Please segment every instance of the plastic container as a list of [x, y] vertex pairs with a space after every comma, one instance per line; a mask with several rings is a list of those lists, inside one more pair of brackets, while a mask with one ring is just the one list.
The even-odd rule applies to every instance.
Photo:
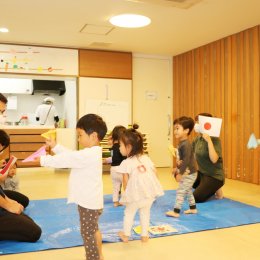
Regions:
[[24, 125], [22, 126], [28, 125], [29, 121], [28, 123], [28, 116], [22, 116], [20, 120], [20, 125]]

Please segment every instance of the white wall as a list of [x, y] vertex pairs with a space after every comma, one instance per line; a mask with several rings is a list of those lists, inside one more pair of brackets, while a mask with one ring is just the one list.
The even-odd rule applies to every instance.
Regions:
[[76, 127], [77, 117], [78, 102], [77, 101], [77, 80], [75, 79], [66, 79], [65, 82], [66, 88], [66, 92], [64, 95], [63, 102], [62, 107], [63, 105], [63, 118], [67, 119], [66, 120], [66, 127], [69, 128], [74, 128]]

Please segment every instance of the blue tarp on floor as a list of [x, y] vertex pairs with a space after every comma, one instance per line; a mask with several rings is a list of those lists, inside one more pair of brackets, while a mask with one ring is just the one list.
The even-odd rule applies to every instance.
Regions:
[[[178, 219], [165, 216], [165, 212], [172, 209], [172, 206], [175, 200], [175, 191], [165, 191], [165, 195], [157, 200], [154, 204], [151, 211], [151, 226], [158, 225], [169, 224], [178, 230], [178, 233], [173, 233], [161, 235], [150, 235], [153, 237], [172, 235], [176, 235], [188, 233], [236, 226], [256, 223], [260, 223], [260, 208], [255, 207], [235, 201], [227, 199], [219, 200], [211, 200], [205, 203], [197, 204], [198, 214], [194, 215], [186, 215], [182, 214]], [[82, 245], [82, 240], [80, 235], [78, 214], [76, 205], [72, 204], [66, 204], [66, 199], [52, 199], [48, 200], [39, 200], [31, 201], [26, 213], [34, 219], [41, 227], [43, 231], [41, 238], [37, 243], [30, 243], [7, 241], [0, 241], [0, 255], [18, 253], [29, 252], [52, 249], [80, 246]], [[122, 229], [123, 223], [124, 207], [120, 207], [114, 208], [111, 195], [105, 195], [105, 206], [104, 211], [100, 219], [100, 227], [104, 242], [120, 242], [116, 233]], [[139, 235], [133, 233], [132, 239], [140, 239]], [[139, 225], [139, 216], [136, 215], [135, 225]], [[189, 209], [186, 203], [183, 209]]]

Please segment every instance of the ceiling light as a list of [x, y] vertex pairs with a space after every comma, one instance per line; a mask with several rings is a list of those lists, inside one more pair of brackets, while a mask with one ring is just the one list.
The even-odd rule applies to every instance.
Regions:
[[119, 27], [134, 28], [143, 27], [149, 25], [151, 22], [150, 18], [149, 18], [145, 16], [133, 14], [123, 14], [121, 15], [113, 16], [113, 17], [109, 19], [109, 22], [114, 25]]
[[5, 33], [9, 32], [10, 31], [6, 28], [0, 28], [0, 32]]

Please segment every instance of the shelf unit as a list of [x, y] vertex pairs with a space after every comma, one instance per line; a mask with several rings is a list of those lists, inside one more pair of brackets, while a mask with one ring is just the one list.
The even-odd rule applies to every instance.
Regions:
[[48, 131], [50, 129], [5, 129], [5, 131], [9, 134], [10, 138], [10, 143], [9, 147], [5, 149], [4, 153], [1, 155], [1, 159], [11, 158], [10, 157], [10, 155], [14, 155], [18, 159], [17, 162], [17, 166], [20, 167], [40, 167], [39, 163], [33, 162], [22, 163], [23, 158], [24, 159], [33, 153], [45, 144], [45, 139], [40, 135], [43, 133]]

